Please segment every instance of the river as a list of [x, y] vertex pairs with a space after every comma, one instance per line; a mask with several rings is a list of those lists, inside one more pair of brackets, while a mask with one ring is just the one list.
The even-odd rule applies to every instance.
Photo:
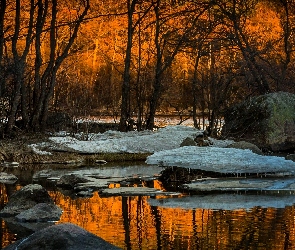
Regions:
[[[54, 201], [63, 211], [62, 217], [57, 223], [71, 222], [78, 225], [111, 243], [123, 249], [205, 249], [217, 249], [221, 250], [236, 249], [269, 249], [295, 249], [295, 204], [287, 205], [282, 208], [254, 206], [250, 208], [244, 208], [242, 203], [239, 209], [226, 210], [220, 209], [190, 208], [185, 206], [167, 207], [158, 202], [156, 207], [154, 200], [162, 197], [130, 196], [125, 197], [119, 196], [103, 197], [96, 191], [92, 197], [84, 198], [75, 197], [71, 192], [59, 189], [49, 183], [46, 188]], [[25, 185], [33, 182], [33, 176], [35, 172], [52, 166], [37, 166], [33, 167], [26, 167], [14, 168], [10, 172], [18, 176], [19, 181], [13, 185], [1, 184], [0, 188], [1, 196], [1, 206], [3, 207], [13, 192]], [[26, 234], [20, 227], [14, 227], [2, 219], [1, 242], [2, 248], [12, 243]], [[163, 184], [157, 180], [152, 180], [134, 183], [131, 185], [153, 187], [164, 190]], [[112, 166], [112, 171], [121, 171], [127, 166]], [[136, 168], [149, 168], [143, 164], [132, 166]], [[110, 188], [115, 188], [117, 184], [110, 184]], [[190, 194], [183, 194], [182, 197], [190, 197]], [[275, 196], [280, 198], [280, 193]]]

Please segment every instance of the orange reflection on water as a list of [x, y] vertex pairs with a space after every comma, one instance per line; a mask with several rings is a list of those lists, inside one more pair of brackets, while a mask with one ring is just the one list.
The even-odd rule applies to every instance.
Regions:
[[287, 207], [284, 209], [264, 208], [256, 207], [248, 211], [243, 209], [234, 211], [199, 209], [190, 209], [155, 207], [149, 205], [147, 197], [102, 197], [96, 192], [92, 198], [79, 198], [74, 200], [58, 192], [49, 192], [64, 212], [59, 223], [70, 222], [80, 226], [111, 243], [123, 249], [218, 249], [226, 250], [229, 249], [293, 249], [285, 246], [295, 246], [294, 221], [295, 215], [295, 211], [294, 207]]
[[[295, 249], [295, 206], [289, 206], [283, 209], [255, 207], [249, 210], [242, 209], [233, 211], [227, 210], [192, 209], [172, 208], [151, 206], [148, 201], [149, 198], [136, 196], [132, 197], [100, 197], [96, 191], [92, 198], [80, 198], [74, 199], [58, 191], [49, 191], [50, 195], [58, 206], [64, 211], [59, 223], [70, 222], [78, 225], [90, 232], [123, 249], [217, 249], [221, 250], [236, 249], [268, 249], [272, 250]], [[6, 223], [2, 222], [2, 248], [16, 241], [16, 235], [8, 229]], [[7, 202], [8, 193], [13, 193], [18, 187], [9, 188], [5, 185], [1, 185], [0, 189], [2, 205]], [[161, 188], [161, 183], [156, 184]]]
[[190, 244], [191, 239], [197, 233], [201, 233], [206, 226], [209, 216], [212, 211], [200, 209], [195, 211], [179, 209], [172, 209], [153, 207], [148, 204], [147, 197], [115, 197], [101, 198], [96, 191], [92, 198], [79, 198], [74, 200], [58, 192], [50, 192], [50, 194], [55, 201], [64, 211], [59, 223], [70, 222], [76, 224], [97, 235], [109, 242], [124, 249], [137, 249], [144, 248], [155, 249], [159, 246], [172, 243], [186, 241]]
[[59, 223], [70, 222], [76, 224], [97, 235], [109, 242], [122, 248], [124, 248], [128, 245], [136, 244], [139, 245], [148, 239], [149, 243], [145, 242], [144, 245], [148, 244], [153, 245], [153, 237], [156, 233], [155, 230], [151, 230], [150, 226], [153, 221], [153, 216], [151, 212], [150, 207], [146, 205], [146, 198], [136, 197], [115, 197], [101, 198], [96, 191], [92, 198], [80, 198], [73, 200], [59, 193], [57, 194], [52, 192], [49, 194], [53, 195], [56, 202], [62, 209], [64, 211]]

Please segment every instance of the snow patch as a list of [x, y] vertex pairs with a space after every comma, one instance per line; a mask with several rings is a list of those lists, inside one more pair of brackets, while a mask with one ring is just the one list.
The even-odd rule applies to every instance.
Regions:
[[149, 131], [139, 131], [141, 132], [133, 131], [129, 132], [109, 131], [102, 134], [93, 134], [89, 136], [90, 140], [86, 141], [79, 140], [72, 137], [50, 137], [49, 139], [56, 144], [56, 147], [62, 146], [80, 153], [151, 153], [168, 149], [178, 148], [184, 139], [187, 137], [193, 138], [197, 135], [204, 132], [191, 127], [183, 126], [168, 126], [155, 132]]

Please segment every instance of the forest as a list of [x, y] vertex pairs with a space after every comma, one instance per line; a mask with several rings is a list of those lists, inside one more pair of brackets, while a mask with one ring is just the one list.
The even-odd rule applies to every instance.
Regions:
[[295, 3], [291, 0], [120, 0], [1, 0], [0, 7], [0, 129], [2, 136], [8, 135], [17, 127], [23, 131], [38, 132], [46, 130], [47, 119], [50, 112], [64, 112], [71, 117], [108, 115], [119, 119], [119, 131], [127, 131], [134, 126], [137, 130], [154, 129], [156, 114], [175, 114], [185, 117], [193, 117], [195, 128], [200, 128], [200, 117], [206, 117], [209, 121], [209, 128], [214, 129], [228, 107], [246, 98], [267, 93], [281, 91], [295, 93], [294, 51], [295, 47]]

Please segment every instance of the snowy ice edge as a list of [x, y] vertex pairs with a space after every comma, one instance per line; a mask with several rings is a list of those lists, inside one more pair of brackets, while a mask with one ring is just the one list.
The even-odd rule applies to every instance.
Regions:
[[177, 125], [179, 126], [168, 126], [155, 132], [151, 131], [139, 131], [141, 132], [134, 131], [128, 132], [110, 131], [100, 134], [91, 134], [88, 141], [79, 140], [79, 135], [75, 135], [76, 138], [68, 136], [64, 136], [50, 137], [49, 139], [57, 150], [60, 148], [66, 148], [75, 152], [84, 153], [152, 153], [168, 149], [178, 148], [184, 139], [187, 137], [193, 138], [197, 135], [204, 132], [191, 127]]
[[[213, 145], [209, 147], [198, 147], [194, 146], [188, 147], [180, 147], [180, 145], [185, 138], [189, 137], [193, 138], [197, 135], [204, 132], [188, 126], [177, 125], [175, 126], [168, 126], [155, 132], [149, 131], [135, 131], [127, 132], [110, 131], [100, 134], [91, 134], [88, 141], [79, 140], [79, 134], [75, 138], [68, 136], [64, 136], [50, 137], [50, 149], [62, 149], [82, 153], [154, 153], [146, 159], [146, 164], [156, 164], [166, 166], [176, 166], [188, 168], [194, 168], [223, 173], [227, 173], [231, 172], [236, 173], [293, 172], [295, 168], [295, 162], [287, 160], [282, 157], [268, 156], [264, 156], [258, 155], [249, 150], [230, 148], [224, 148], [228, 145], [234, 142], [230, 140], [217, 140], [210, 138]], [[31, 144], [31, 149], [37, 154], [50, 154], [43, 149], [49, 147], [46, 143]]]
[[212, 147], [198, 147], [188, 146], [179, 148], [157, 152], [147, 158], [146, 163], [151, 165], [157, 164], [163, 166], [174, 166], [195, 169], [201, 169], [205, 171], [210, 171], [222, 173], [279, 173], [289, 172], [293, 174], [295, 169], [295, 162], [286, 159], [282, 157], [258, 155], [247, 149], [224, 148]]

